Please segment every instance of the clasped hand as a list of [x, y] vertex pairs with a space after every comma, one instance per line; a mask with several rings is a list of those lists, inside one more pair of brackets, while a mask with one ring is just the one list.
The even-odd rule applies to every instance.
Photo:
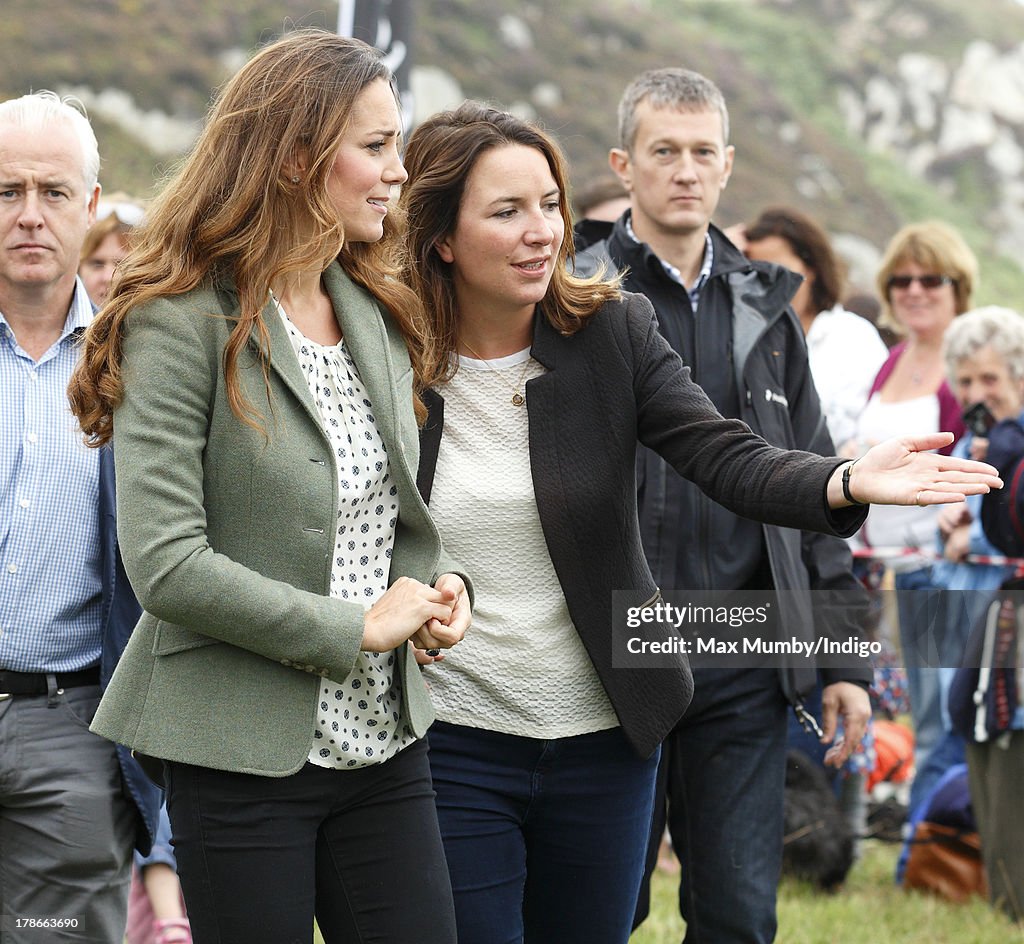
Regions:
[[433, 587], [407, 576], [399, 577], [365, 614], [362, 646], [363, 651], [388, 652], [408, 640], [418, 649], [448, 649], [460, 642], [470, 624], [471, 617], [468, 594], [462, 578], [455, 574], [442, 574]]

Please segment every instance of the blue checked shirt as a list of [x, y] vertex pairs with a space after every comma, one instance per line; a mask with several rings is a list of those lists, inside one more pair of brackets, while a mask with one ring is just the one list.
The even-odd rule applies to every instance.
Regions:
[[2, 311], [0, 315], [0, 670], [68, 672], [96, 664], [101, 655], [102, 584], [98, 521], [99, 453], [85, 446], [66, 397], [66, 388], [78, 356], [77, 338], [92, 319], [93, 311], [82, 283], [78, 282], [61, 336], [36, 363], [19, 345]]

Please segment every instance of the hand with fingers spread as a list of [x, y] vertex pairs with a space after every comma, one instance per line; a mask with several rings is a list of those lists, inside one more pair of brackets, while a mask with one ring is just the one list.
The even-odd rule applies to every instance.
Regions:
[[930, 451], [949, 445], [953, 440], [952, 433], [937, 433], [916, 437], [893, 438], [876, 445], [856, 461], [839, 466], [828, 482], [827, 492], [829, 507], [840, 508], [853, 504], [930, 505], [963, 501], [967, 495], [986, 493], [1003, 485], [995, 468], [985, 463], [943, 455]]
[[451, 620], [455, 598], [450, 592], [436, 589], [410, 577], [402, 576], [397, 579], [366, 613], [361, 647], [363, 651], [378, 652], [389, 651], [421, 632], [424, 626], [435, 619], [446, 624]]

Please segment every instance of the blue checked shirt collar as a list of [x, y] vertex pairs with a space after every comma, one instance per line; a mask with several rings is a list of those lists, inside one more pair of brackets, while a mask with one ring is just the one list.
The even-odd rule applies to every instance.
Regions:
[[[692, 287], [687, 288], [680, 271], [677, 267], [659, 257], [660, 262], [671, 279], [676, 282], [686, 290], [692, 308], [695, 313], [698, 306], [700, 292], [710, 277], [714, 258], [714, 250], [710, 232], [706, 230], [705, 237], [705, 251], [702, 266], [697, 278]], [[639, 245], [642, 241], [636, 236], [631, 223], [631, 215], [627, 215], [625, 221], [627, 233], [631, 239]]]

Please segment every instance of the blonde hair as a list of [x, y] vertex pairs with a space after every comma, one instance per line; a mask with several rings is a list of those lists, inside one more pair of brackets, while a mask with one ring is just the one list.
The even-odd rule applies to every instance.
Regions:
[[131, 237], [135, 227], [121, 220], [115, 211], [101, 218], [87, 231], [80, 254], [80, 261], [83, 262], [95, 253], [107, 237], [115, 234], [122, 246], [128, 249], [131, 245]]
[[[379, 242], [348, 244], [327, 190], [338, 143], [346, 129], [355, 100], [372, 81], [392, 79], [379, 51], [361, 41], [316, 30], [295, 31], [260, 50], [223, 88], [190, 155], [149, 208], [145, 222], [134, 234], [134, 248], [121, 266], [120, 278], [113, 295], [86, 333], [83, 354], [69, 388], [70, 401], [90, 444], [101, 445], [111, 438], [113, 412], [123, 396], [120, 365], [126, 319], [134, 308], [148, 301], [230, 279], [237, 290], [240, 311], [222, 356], [230, 408], [241, 421], [261, 430], [263, 417], [241, 390], [238, 362], [253, 329], [259, 338], [264, 381], [269, 391], [268, 334], [260, 316], [271, 284], [286, 274], [307, 270], [311, 261], [337, 258], [353, 280], [371, 292], [389, 310], [409, 344], [417, 377], [422, 313], [414, 294], [397, 279], [402, 233], [397, 213], [385, 217], [383, 238]], [[413, 395], [418, 418], [426, 415], [417, 395]]]
[[891, 307], [889, 281], [898, 268], [911, 262], [933, 273], [949, 277], [953, 283], [956, 315], [960, 315], [971, 308], [973, 293], [978, 283], [978, 265], [976, 257], [956, 230], [944, 222], [931, 220], [905, 226], [894, 235], [886, 250], [876, 278], [879, 297], [883, 302], [878, 324], [903, 335], [904, 329], [894, 315]]

